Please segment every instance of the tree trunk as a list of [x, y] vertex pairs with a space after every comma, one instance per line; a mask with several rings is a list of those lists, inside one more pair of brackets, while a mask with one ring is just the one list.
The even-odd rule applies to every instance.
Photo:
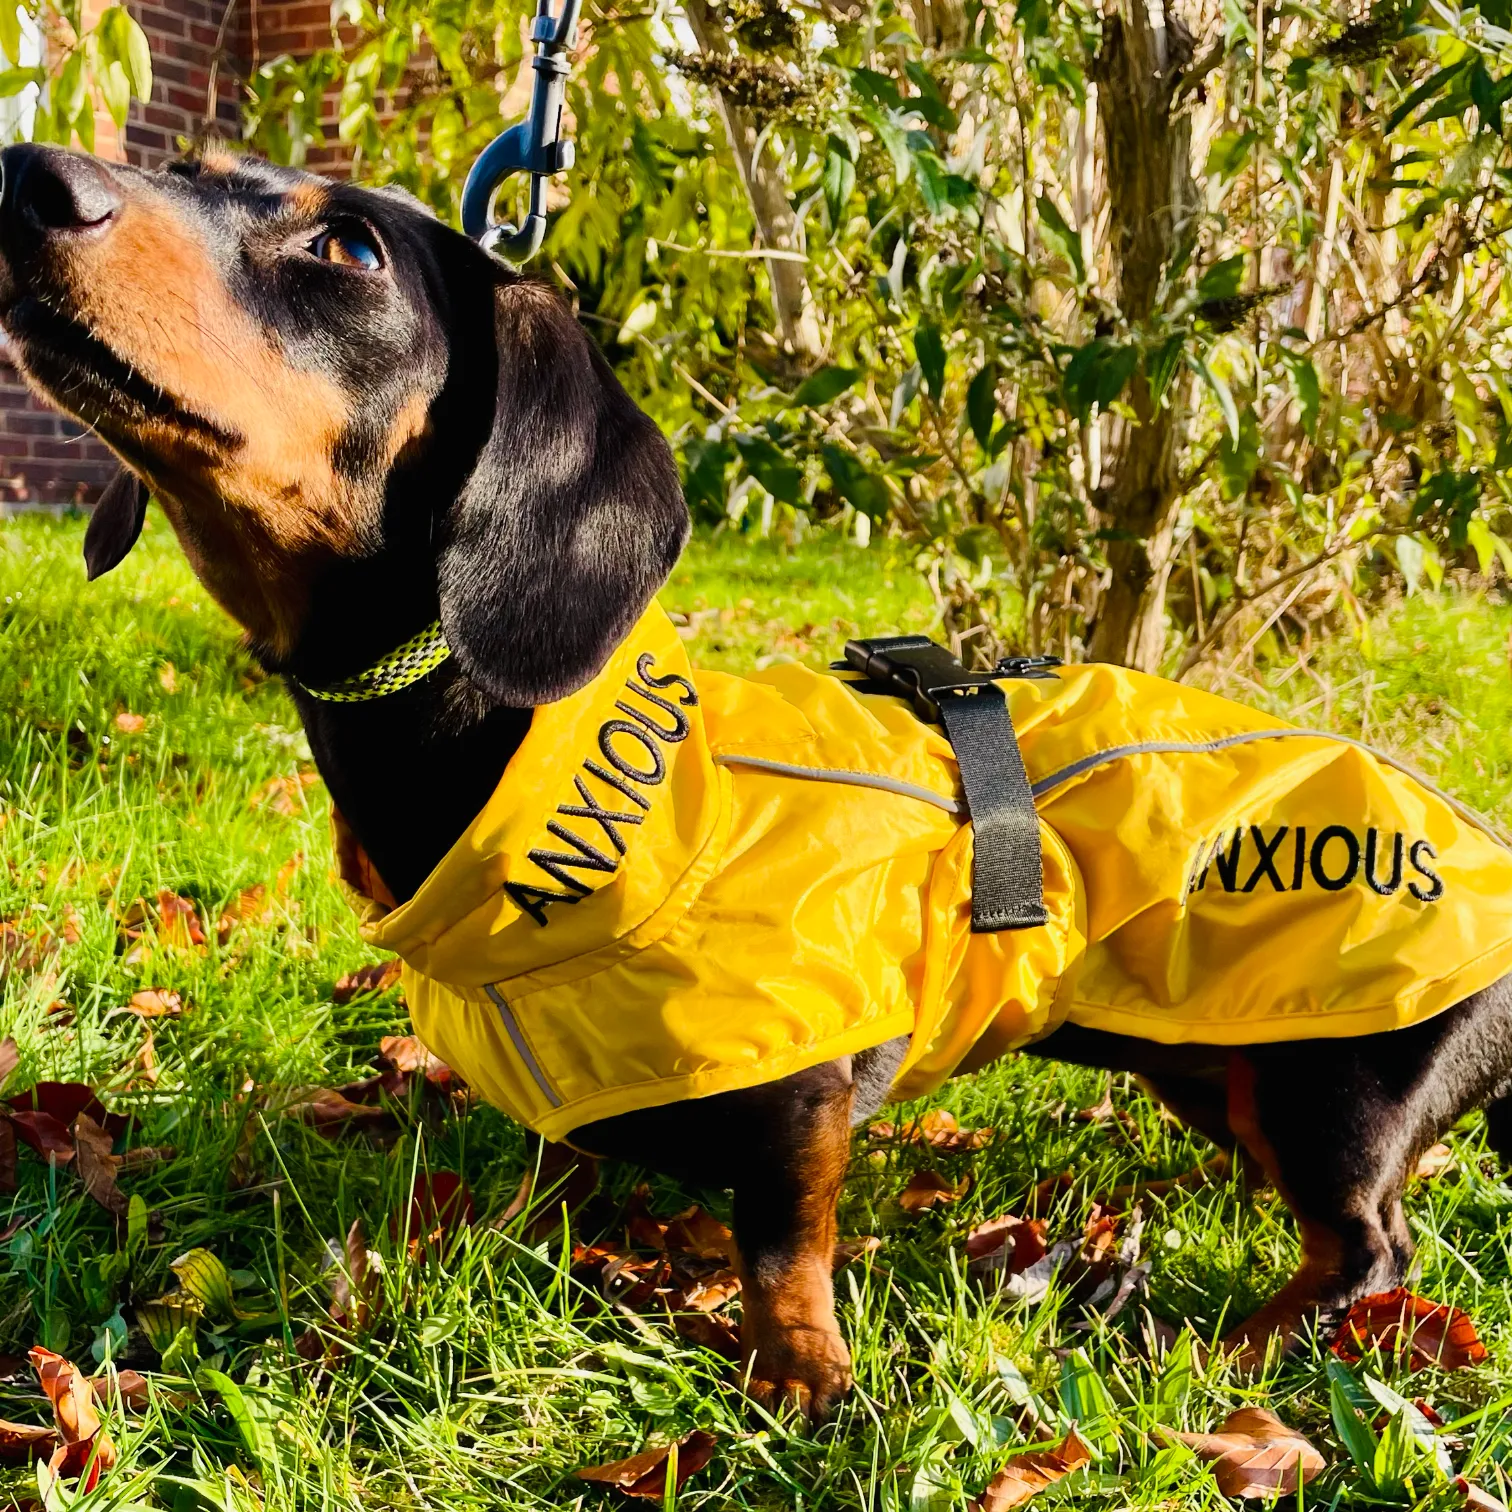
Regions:
[[[1192, 39], [1167, 0], [1116, 0], [1104, 22], [1104, 38], [1096, 68], [1119, 308], [1130, 325], [1138, 328], [1154, 311], [1162, 277], [1196, 208], [1196, 190], [1191, 177], [1189, 120], [1174, 107], [1182, 68], [1192, 59]], [[1111, 581], [1102, 599], [1088, 645], [1088, 657], [1152, 671], [1158, 667], [1164, 652], [1166, 583], [1171, 566], [1178, 498], [1177, 465], [1185, 418], [1177, 391], [1168, 391], [1166, 407], [1157, 410], [1143, 372], [1135, 376], [1125, 397], [1137, 420], [1108, 416], [1101, 479], [1093, 498], [1107, 536]]]
[[[750, 110], [734, 106], [718, 88], [713, 90], [740, 178], [762, 241], [767, 248], [793, 252], [802, 250], [798, 221], [769, 144], [760, 143], [760, 126]], [[774, 314], [782, 347], [800, 369], [813, 365], [823, 355], [823, 339], [804, 264], [784, 258], [766, 260]], [[701, 52], [729, 56], [737, 53], [736, 45], [710, 15], [705, 0], [684, 0], [683, 9]]]

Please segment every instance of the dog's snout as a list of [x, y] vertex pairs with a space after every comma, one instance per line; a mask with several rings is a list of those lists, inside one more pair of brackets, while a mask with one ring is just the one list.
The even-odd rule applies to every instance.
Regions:
[[0, 153], [0, 215], [9, 227], [42, 237], [86, 231], [106, 225], [124, 203], [118, 182], [106, 165], [93, 157], [52, 147], [19, 144]]

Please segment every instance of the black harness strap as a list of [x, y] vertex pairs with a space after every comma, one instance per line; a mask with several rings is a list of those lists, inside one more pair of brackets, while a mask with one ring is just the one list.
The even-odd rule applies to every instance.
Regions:
[[1002, 662], [991, 674], [970, 672], [944, 648], [920, 635], [848, 641], [842, 666], [863, 673], [877, 691], [907, 698], [921, 719], [942, 725], [955, 751], [974, 834], [972, 889], [972, 932], [982, 933], [1034, 927], [1047, 923], [1043, 894], [1043, 867], [1038, 820], [1024, 764], [998, 677], [1044, 677], [1055, 658], [1017, 658]]

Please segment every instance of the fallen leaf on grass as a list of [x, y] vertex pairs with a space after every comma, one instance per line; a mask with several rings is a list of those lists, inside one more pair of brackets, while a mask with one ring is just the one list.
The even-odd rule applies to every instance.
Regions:
[[[1043, 1239], [1042, 1220], [1021, 1220], [1035, 1226], [1029, 1233], [1014, 1230], [1014, 1247], [990, 1252], [972, 1268], [979, 1274], [996, 1275], [1001, 1294], [1034, 1303], [1041, 1302], [1054, 1284], [1061, 1288], [1072, 1305], [1104, 1308], [1106, 1317], [1115, 1317], [1148, 1277], [1149, 1266], [1141, 1261], [1143, 1217], [1138, 1205], [1126, 1216], [1107, 1212], [1094, 1204], [1080, 1235], [1059, 1240], [1018, 1268], [1019, 1247], [1027, 1257]], [[994, 1236], [986, 1233], [978, 1241], [985, 1246]]]
[[969, 1264], [975, 1269], [1009, 1275], [1020, 1273], [1044, 1257], [1047, 1252], [1045, 1237], [1047, 1226], [1045, 1220], [1020, 1218], [1013, 1215], [1004, 1215], [978, 1225], [970, 1231], [965, 1242], [965, 1251]]
[[19, 1051], [17, 1043], [13, 1037], [7, 1036], [0, 1043], [0, 1089], [2, 1089], [19, 1063]]
[[220, 946], [226, 946], [237, 927], [247, 924], [272, 922], [276, 911], [268, 904], [266, 884], [258, 883], [244, 889], [229, 903], [217, 922], [216, 931], [217, 941]]
[[585, 1155], [566, 1145], [548, 1141], [543, 1143], [536, 1158], [528, 1160], [515, 1196], [493, 1226], [504, 1228], [539, 1199], [549, 1199], [551, 1206], [540, 1213], [529, 1228], [527, 1236], [537, 1242], [555, 1231], [560, 1226], [563, 1207], [571, 1215], [595, 1193], [599, 1180], [599, 1163], [595, 1157]]
[[206, 937], [193, 900], [164, 890], [158, 893], [158, 937], [163, 943], [177, 949], [203, 949], [206, 945]]
[[329, 1310], [331, 1318], [342, 1327], [357, 1330], [366, 1330], [374, 1313], [380, 1285], [378, 1272], [367, 1246], [361, 1220], [357, 1217], [350, 1226], [343, 1249], [342, 1262], [335, 1265], [332, 1276], [332, 1300]]
[[78, 1172], [87, 1194], [109, 1212], [118, 1216], [128, 1212], [129, 1200], [116, 1184], [120, 1160], [113, 1154], [111, 1137], [86, 1114], [81, 1113], [75, 1121], [73, 1130]]
[[674, 1329], [680, 1337], [733, 1363], [739, 1363], [742, 1357], [738, 1328], [728, 1317], [711, 1312], [691, 1312], [677, 1315], [674, 1320]]
[[306, 1090], [285, 1106], [285, 1113], [299, 1118], [324, 1134], [338, 1133], [348, 1126], [390, 1130], [396, 1126], [394, 1115], [384, 1106], [355, 1102], [337, 1090], [317, 1088]]
[[1472, 1512], [1508, 1512], [1506, 1504], [1463, 1476], [1455, 1477], [1454, 1485], [1462, 1497], [1464, 1506]]
[[360, 995], [381, 993], [388, 990], [399, 982], [403, 963], [396, 957], [359, 968], [342, 976], [332, 989], [332, 1001], [339, 1005], [348, 1004]]
[[94, 1488], [102, 1471], [111, 1468], [117, 1460], [113, 1443], [103, 1429], [90, 1384], [73, 1363], [38, 1345], [28, 1352], [41, 1386], [52, 1406], [57, 1429], [61, 1442], [52, 1454], [48, 1467], [53, 1476], [75, 1476], [87, 1474], [78, 1490], [88, 1491]]
[[147, 988], [135, 992], [126, 1004], [127, 1011], [145, 1019], [179, 1016], [184, 1010], [182, 995], [176, 991], [160, 988]]
[[[431, 1053], [417, 1036], [386, 1036], [380, 1040], [379, 1055], [382, 1062], [392, 1069], [409, 1074], [419, 1073], [427, 1075], [436, 1070], [445, 1069], [445, 1063]], [[392, 963], [385, 963], [385, 972]]]
[[1246, 1406], [1231, 1413], [1216, 1433], [1172, 1433], [1168, 1436], [1189, 1446], [1202, 1458], [1213, 1463], [1213, 1471], [1219, 1490], [1227, 1496], [1243, 1498], [1267, 1498], [1293, 1492], [1316, 1477], [1324, 1469], [1324, 1458], [1310, 1442], [1264, 1409]]
[[898, 1199], [899, 1206], [907, 1213], [915, 1214], [937, 1206], [954, 1202], [964, 1196], [970, 1185], [970, 1175], [964, 1176], [959, 1184], [953, 1183], [935, 1170], [922, 1170], [914, 1173]]
[[1060, 1444], [1049, 1450], [1025, 1452], [1012, 1457], [991, 1480], [979, 1499], [973, 1505], [973, 1512], [1003, 1512], [1032, 1498], [1047, 1486], [1091, 1462], [1091, 1454], [1073, 1429]]
[[837, 1271], [866, 1255], [874, 1253], [882, 1247], [883, 1241], [877, 1236], [868, 1235], [852, 1240], [839, 1241], [836, 1245], [831, 1268]]
[[142, 1411], [150, 1404], [147, 1378], [134, 1369], [123, 1369], [97, 1375], [89, 1380], [89, 1384], [96, 1401], [106, 1407], [118, 1402], [121, 1408]]
[[302, 812], [304, 805], [304, 793], [320, 780], [315, 772], [304, 772], [293, 776], [286, 775], [270, 779], [251, 799], [250, 806], [255, 807], [269, 806], [273, 812], [286, 816], [292, 816]]
[[1406, 1350], [1410, 1370], [1432, 1365], [1451, 1370], [1481, 1363], [1489, 1356], [1469, 1316], [1458, 1308], [1424, 1299], [1401, 1287], [1363, 1298], [1352, 1305], [1332, 1345], [1334, 1355], [1350, 1364], [1359, 1360], [1362, 1353], [1373, 1346], [1388, 1354]]
[[1420, 1179], [1428, 1180], [1437, 1178], [1454, 1166], [1454, 1155], [1452, 1149], [1446, 1144], [1438, 1142], [1425, 1151], [1419, 1158], [1413, 1174]]
[[[667, 1492], [668, 1464], [674, 1445], [667, 1445], [648, 1450], [625, 1460], [577, 1469], [574, 1474], [577, 1479], [612, 1486], [631, 1497], [653, 1500], [665, 1500]], [[714, 1436], [702, 1430], [695, 1430], [678, 1441], [674, 1492], [679, 1491], [688, 1478], [707, 1464], [712, 1457], [717, 1441]]]
[[29, 1091], [17, 1094], [11, 1101], [11, 1113], [18, 1116], [21, 1111], [33, 1110], [50, 1115], [67, 1129], [81, 1113], [87, 1115], [115, 1138], [125, 1131], [128, 1121], [126, 1116], [108, 1111], [100, 1101], [94, 1089], [83, 1083], [43, 1081], [34, 1085]]
[[960, 1153], [980, 1150], [990, 1143], [996, 1132], [993, 1128], [966, 1129], [961, 1127], [953, 1114], [946, 1110], [931, 1110], [917, 1119], [899, 1126], [891, 1122], [880, 1122], [869, 1126], [868, 1135], [874, 1141], [921, 1145], [947, 1153]]
[[17, 1147], [15, 1130], [8, 1120], [0, 1119], [0, 1192], [15, 1192], [17, 1188]]
[[460, 1226], [473, 1224], [475, 1215], [472, 1194], [462, 1178], [454, 1172], [439, 1171], [432, 1173], [417, 1172], [406, 1212], [394, 1212], [390, 1218], [390, 1234], [396, 1244], [408, 1239], [412, 1254], [419, 1248], [442, 1244]]
[[45, 1160], [55, 1161], [62, 1166], [74, 1159], [74, 1147], [65, 1125], [51, 1114], [32, 1110], [10, 1111], [6, 1116], [6, 1121], [13, 1132]]
[[172, 661], [165, 661], [159, 669], [158, 674], [158, 681], [164, 692], [171, 695], [176, 692], [178, 686], [176, 669]]
[[125, 734], [133, 734], [140, 733], [145, 726], [146, 720], [145, 716], [123, 710], [115, 715], [113, 723], [116, 730]]

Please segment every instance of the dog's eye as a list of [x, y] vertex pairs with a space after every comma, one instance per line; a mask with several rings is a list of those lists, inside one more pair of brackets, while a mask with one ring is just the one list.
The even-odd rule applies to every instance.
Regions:
[[357, 268], [367, 271], [377, 271], [383, 267], [383, 259], [375, 238], [364, 226], [346, 225], [321, 232], [309, 246], [309, 252], [319, 260], [341, 266]]

